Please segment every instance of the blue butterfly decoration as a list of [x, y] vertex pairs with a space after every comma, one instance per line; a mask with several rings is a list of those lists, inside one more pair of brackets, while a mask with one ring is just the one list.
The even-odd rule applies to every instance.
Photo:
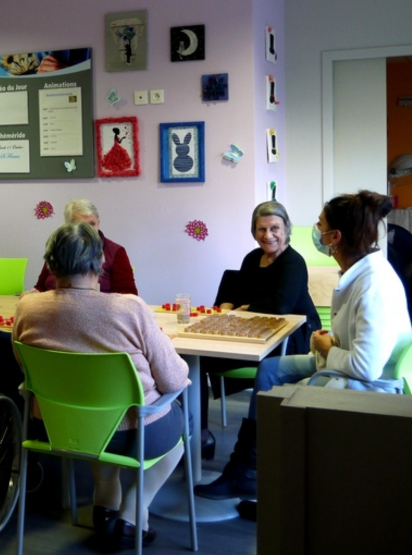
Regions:
[[106, 98], [110, 105], [111, 106], [112, 106], [121, 100], [121, 99], [122, 98], [118, 97], [116, 89], [112, 88], [114, 89], [111, 89], [107, 97]]
[[227, 151], [223, 154], [223, 158], [229, 161], [236, 163], [238, 162], [240, 157], [244, 154], [243, 150], [238, 146], [234, 144], [231, 144], [230, 147], [231, 147], [231, 151]]
[[64, 163], [65, 166], [67, 171], [70, 173], [76, 170], [77, 169], [76, 166], [75, 161], [73, 158], [70, 162], [66, 161]]

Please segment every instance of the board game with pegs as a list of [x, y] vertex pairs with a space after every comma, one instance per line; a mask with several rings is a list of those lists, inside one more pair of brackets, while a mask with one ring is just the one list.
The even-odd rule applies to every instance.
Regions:
[[[200, 306], [191, 307], [191, 311], [190, 316], [195, 317], [201, 315], [205, 315], [222, 314], [229, 311], [226, 309], [222, 309], [216, 306], [212, 307], [207, 307], [203, 305], [198, 305]], [[166, 303], [161, 306], [155, 309], [155, 312], [159, 312], [166, 313], [176, 314], [178, 310], [178, 305], [175, 303]]]
[[183, 331], [178, 332], [179, 337], [247, 342], [258, 343], [264, 343], [280, 330], [288, 324], [287, 320], [281, 317], [279, 318], [271, 316], [256, 316], [249, 318], [242, 317], [231, 314], [220, 315], [212, 315], [186, 327]]
[[12, 316], [8, 318], [6, 318], [1, 315], [0, 316], [0, 328], [12, 328], [14, 323], [14, 316]]

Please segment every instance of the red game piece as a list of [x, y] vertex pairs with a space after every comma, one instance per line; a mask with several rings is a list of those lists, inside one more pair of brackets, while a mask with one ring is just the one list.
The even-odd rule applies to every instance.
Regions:
[[212, 314], [212, 309], [207, 309], [206, 312], [208, 314]]
[[223, 310], [219, 307], [216, 308], [217, 313], [221, 313], [222, 311]]

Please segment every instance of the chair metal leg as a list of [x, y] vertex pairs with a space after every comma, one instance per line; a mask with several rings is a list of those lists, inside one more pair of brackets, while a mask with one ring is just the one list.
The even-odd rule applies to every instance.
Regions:
[[184, 465], [186, 478], [186, 482], [188, 495], [189, 515], [192, 551], [198, 551], [198, 543], [196, 523], [194, 494], [193, 489], [193, 473], [191, 459], [190, 438], [188, 418], [188, 394], [186, 389], [183, 393], [184, 424]]
[[77, 525], [77, 499], [75, 481], [74, 463], [73, 459], [65, 458], [61, 458], [62, 480], [62, 506], [65, 510], [70, 507], [71, 511], [72, 525], [75, 526]]
[[20, 479], [19, 492], [18, 514], [17, 527], [17, 544], [16, 555], [23, 555], [24, 523], [25, 525], [25, 512], [26, 490], [27, 468], [28, 450], [23, 448], [22, 450]]
[[138, 456], [139, 466], [136, 471], [136, 506], [135, 539], [135, 551], [136, 555], [142, 555], [142, 512], [144, 484], [144, 418], [139, 416], [138, 425], [138, 448], [137, 452]]
[[72, 523], [73, 526], [77, 526], [77, 500], [75, 480], [74, 459], [66, 459], [67, 463], [68, 473], [68, 480], [69, 486], [70, 500]]
[[225, 427], [227, 426], [226, 405], [225, 392], [225, 386], [224, 377], [220, 375], [221, 403], [221, 418], [222, 426]]

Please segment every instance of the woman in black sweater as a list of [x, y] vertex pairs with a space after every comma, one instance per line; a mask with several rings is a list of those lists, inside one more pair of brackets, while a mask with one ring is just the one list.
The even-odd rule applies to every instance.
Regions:
[[[222, 308], [245, 310], [252, 312], [281, 315], [286, 314], [299, 314], [306, 315], [308, 321], [289, 337], [286, 354], [307, 354], [310, 349], [309, 343], [312, 332], [321, 328], [320, 320], [308, 290], [308, 271], [303, 257], [289, 245], [292, 225], [286, 210], [283, 205], [275, 201], [260, 203], [253, 212], [251, 230], [253, 236], [260, 246], [247, 254], [243, 261], [239, 272], [231, 272], [231, 283], [221, 285], [216, 303]], [[250, 362], [237, 360], [201, 357], [201, 396], [202, 454], [205, 459], [213, 458], [215, 449], [214, 437], [208, 429], [208, 397], [207, 374], [209, 374], [215, 398], [220, 395], [219, 380], [213, 374], [215, 372], [250, 366]], [[249, 380], [229, 380], [226, 393], [232, 393], [254, 386]], [[273, 350], [270, 356], [280, 355], [280, 348]]]

